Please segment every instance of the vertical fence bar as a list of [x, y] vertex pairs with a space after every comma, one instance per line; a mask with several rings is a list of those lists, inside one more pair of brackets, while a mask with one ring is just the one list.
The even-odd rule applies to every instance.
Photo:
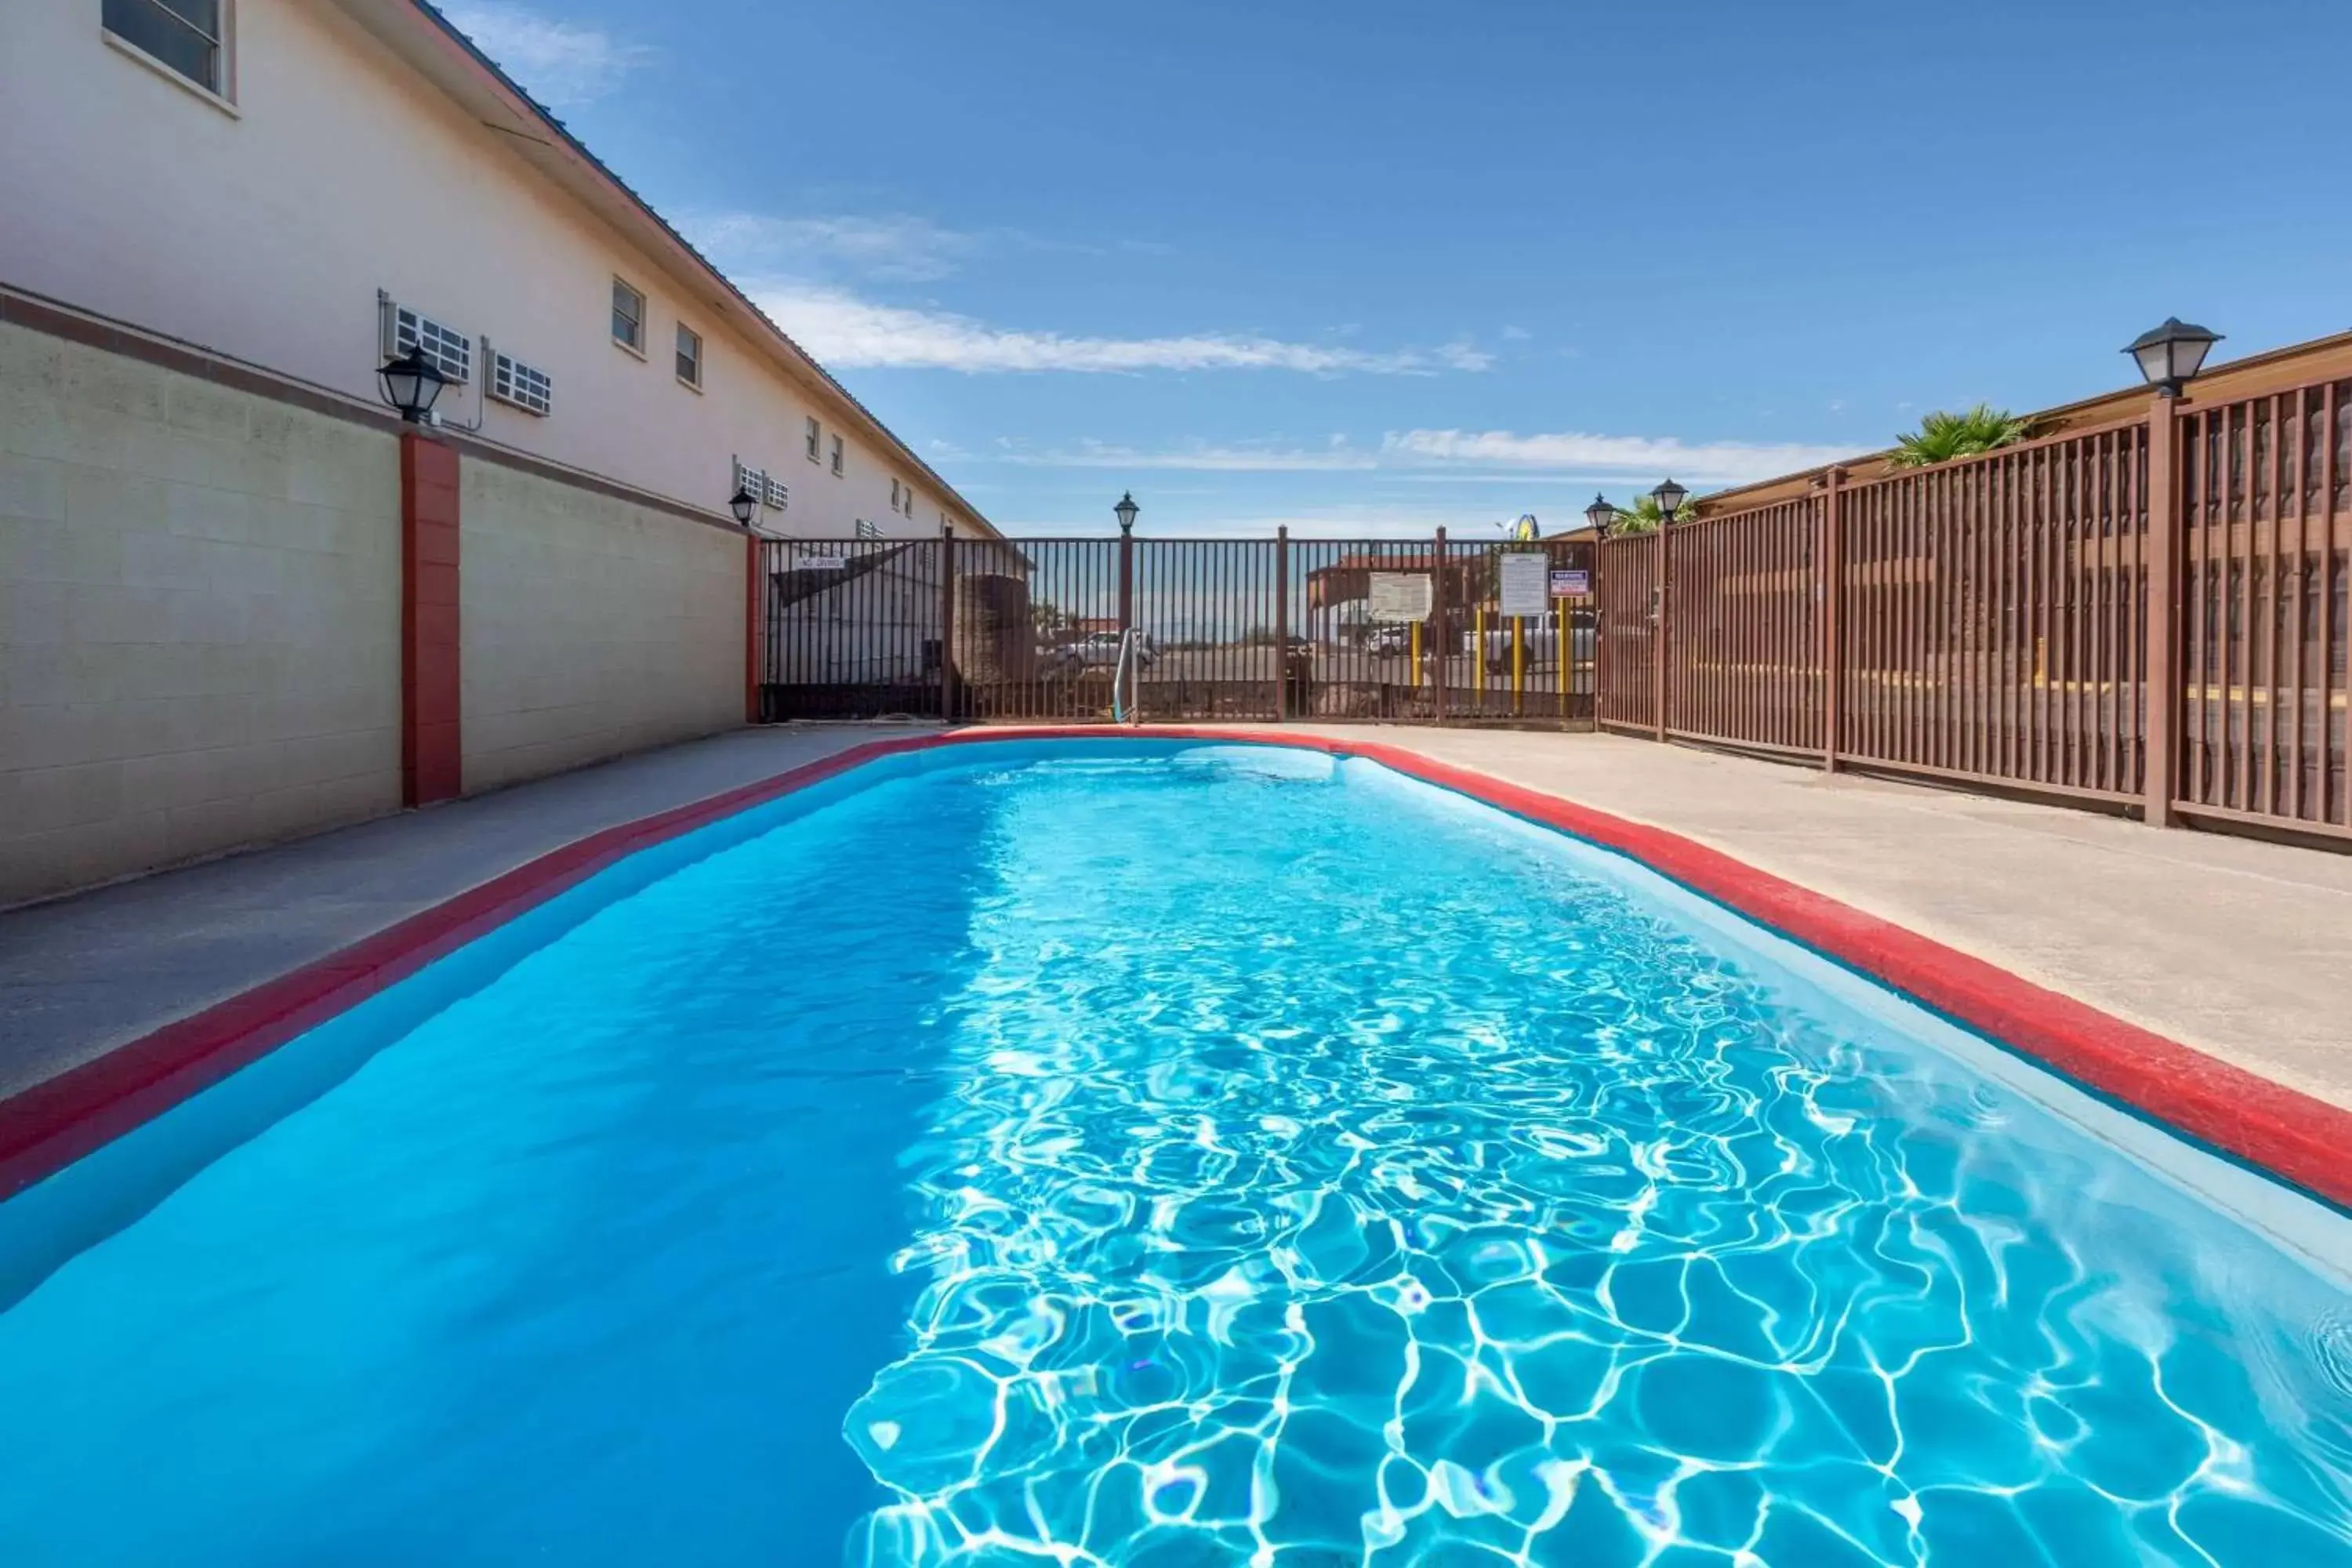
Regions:
[[[1277, 530], [1274, 560], [1276, 650], [1275, 656], [1276, 716], [1278, 722], [1292, 719], [1291, 647], [1289, 601], [1289, 537], [1286, 526]], [[1305, 659], [1311, 669], [1315, 644], [1310, 639]]]
[[1821, 607], [1819, 621], [1820, 702], [1823, 768], [1833, 773], [1839, 770], [1844, 710], [1843, 629], [1843, 496], [1845, 470], [1832, 466], [1823, 476], [1818, 528], [1820, 536], [1815, 556], [1814, 590]]
[[1669, 718], [1667, 710], [1671, 565], [1669, 538], [1673, 525], [1662, 517], [1656, 527], [1656, 558], [1653, 626], [1652, 715], [1655, 741], [1664, 742], [1667, 737]]
[[956, 721], [958, 711], [955, 684], [955, 595], [956, 542], [951, 528], [942, 525], [937, 547], [940, 590], [937, 618], [939, 658], [938, 676], [941, 722], [950, 725]]
[[1450, 661], [1447, 582], [1447, 531], [1442, 527], [1435, 531], [1432, 567], [1432, 606], [1429, 619], [1430, 639], [1435, 646], [1428, 650], [1433, 670], [1431, 686], [1433, 722], [1444, 724], [1447, 714], [1447, 677]]
[[2160, 396], [2152, 401], [2147, 429], [2146, 526], [2142, 569], [2146, 584], [2145, 640], [2141, 656], [2143, 671], [2141, 708], [2143, 820], [2154, 827], [2174, 826], [2173, 802], [2176, 795], [2175, 722], [2179, 709], [2181, 658], [2179, 571], [2182, 531], [2175, 453], [2178, 415], [2172, 399]]

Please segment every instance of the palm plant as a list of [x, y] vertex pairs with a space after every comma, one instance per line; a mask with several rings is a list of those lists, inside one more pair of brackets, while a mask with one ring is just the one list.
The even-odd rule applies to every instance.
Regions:
[[1888, 460], [1896, 468], [1922, 468], [1986, 452], [2023, 440], [2030, 434], [2032, 421], [1980, 403], [1964, 412], [1935, 411], [1923, 416], [1918, 431], [1901, 436]]
[[[1654, 495], [1644, 493], [1639, 496], [1633, 507], [1617, 509], [1610, 531], [1612, 537], [1646, 533], [1656, 531], [1663, 520], [1662, 510]], [[1676, 514], [1678, 519], [1685, 521], [1696, 513], [1696, 509], [1686, 503]]]

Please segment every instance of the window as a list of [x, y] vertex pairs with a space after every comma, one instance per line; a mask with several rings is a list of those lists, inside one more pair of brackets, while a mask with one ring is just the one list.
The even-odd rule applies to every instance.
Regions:
[[789, 488], [771, 476], [765, 482], [764, 505], [781, 510], [787, 509], [789, 504]]
[[844, 474], [845, 459], [844, 438], [836, 434], [832, 439], [831, 447], [830, 468], [832, 473], [836, 476]]
[[891, 480], [890, 498], [890, 510], [896, 512], [901, 510], [900, 484], [895, 478]]
[[395, 357], [415, 349], [452, 384], [464, 384], [470, 379], [472, 344], [468, 336], [459, 330], [428, 317], [412, 307], [397, 304], [380, 294], [384, 327], [383, 348], [386, 357]]
[[641, 292], [616, 278], [613, 284], [612, 316], [612, 337], [615, 342], [642, 356], [645, 352], [645, 331], [646, 300]]
[[492, 397], [530, 413], [544, 417], [551, 413], [551, 380], [546, 374], [501, 353], [491, 353], [492, 374], [489, 391]]
[[101, 18], [105, 31], [210, 93], [226, 99], [227, 89], [223, 19], [224, 0], [103, 0]]
[[855, 521], [855, 536], [861, 539], [877, 539], [883, 536], [879, 526], [863, 518]]
[[808, 417], [805, 421], [805, 448], [808, 460], [816, 461], [820, 460], [821, 434], [821, 423], [816, 417]]
[[688, 385], [699, 390], [701, 386], [703, 342], [699, 335], [681, 323], [676, 329], [676, 372], [677, 379]]

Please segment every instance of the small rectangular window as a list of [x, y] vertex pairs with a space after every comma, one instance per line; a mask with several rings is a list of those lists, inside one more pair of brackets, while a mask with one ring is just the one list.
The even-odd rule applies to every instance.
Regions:
[[681, 323], [676, 330], [676, 373], [678, 380], [699, 390], [702, 381], [702, 363], [703, 343], [699, 335]]
[[832, 437], [830, 465], [831, 472], [836, 476], [843, 475], [845, 465], [845, 452], [843, 437], [837, 435]]
[[541, 417], [551, 414], [551, 381], [547, 374], [501, 353], [492, 352], [491, 397]]
[[862, 539], [877, 539], [882, 537], [882, 531], [878, 526], [871, 521], [861, 518], [855, 521], [855, 532], [856, 537]]
[[895, 512], [900, 510], [900, 484], [895, 478], [891, 480], [890, 498], [890, 509]]
[[226, 89], [221, 0], [102, 0], [101, 21], [105, 30], [209, 92], [226, 98]]
[[780, 510], [786, 510], [789, 505], [789, 488], [771, 476], [766, 481], [764, 501], [767, 506]]
[[808, 461], [820, 461], [821, 437], [821, 423], [815, 416], [805, 419], [805, 448]]
[[645, 330], [646, 299], [641, 292], [616, 278], [613, 283], [612, 311], [612, 335], [614, 342], [641, 355], [645, 353]]

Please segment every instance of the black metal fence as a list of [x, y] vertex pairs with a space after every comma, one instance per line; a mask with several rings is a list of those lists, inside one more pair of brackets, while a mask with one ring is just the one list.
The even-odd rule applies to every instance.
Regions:
[[906, 716], [958, 721], [1092, 722], [1112, 720], [1121, 641], [1134, 631], [1132, 707], [1147, 721], [1351, 720], [1581, 728], [1593, 719], [1596, 614], [1591, 546], [1577, 542], [1293, 540], [1285, 531], [1271, 539], [775, 540], [765, 542], [762, 713], [768, 721]]

